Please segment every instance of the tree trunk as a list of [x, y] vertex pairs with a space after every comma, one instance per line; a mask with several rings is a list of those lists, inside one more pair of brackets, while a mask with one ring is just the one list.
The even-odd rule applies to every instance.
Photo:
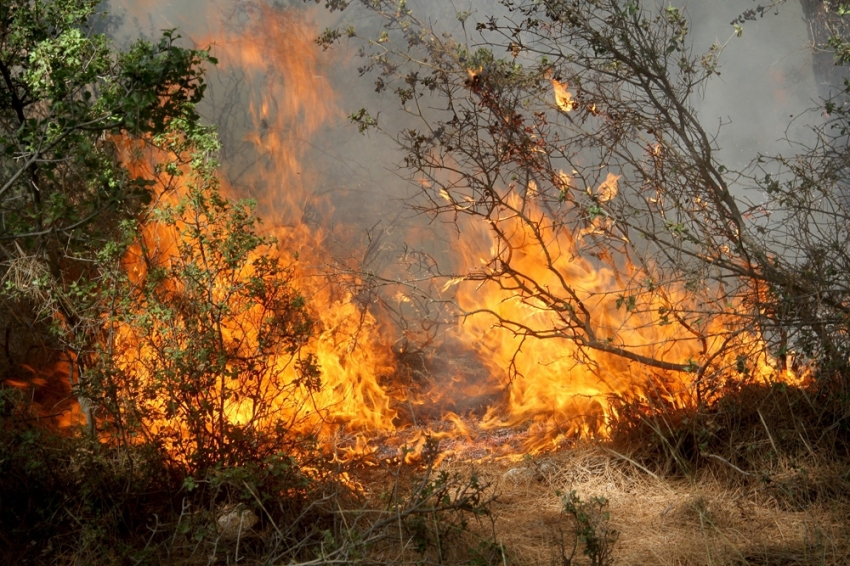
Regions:
[[846, 103], [844, 92], [845, 88], [844, 81], [850, 77], [847, 66], [836, 65], [835, 60], [834, 49], [829, 46], [829, 39], [835, 37], [843, 39], [850, 38], [850, 19], [839, 15], [839, 7], [841, 3], [837, 0], [801, 0], [804, 18], [808, 26], [810, 43], [812, 47], [814, 73], [820, 97], [825, 100], [833, 99], [840, 96], [835, 102], [840, 103]]

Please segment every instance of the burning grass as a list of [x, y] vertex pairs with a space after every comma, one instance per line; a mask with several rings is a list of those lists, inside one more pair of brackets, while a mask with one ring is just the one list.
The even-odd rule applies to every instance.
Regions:
[[[0, 482], [2, 557], [6, 563], [59, 564], [165, 563], [169, 564], [278, 563], [313, 564], [359, 562], [375, 564], [439, 563], [448, 564], [842, 564], [850, 560], [850, 478], [846, 477], [850, 456], [846, 414], [819, 392], [782, 386], [759, 387], [729, 395], [708, 410], [665, 413], [615, 424], [609, 441], [578, 440], [546, 454], [499, 453], [514, 445], [506, 432], [471, 429], [465, 440], [427, 438], [421, 444], [421, 460], [406, 464], [403, 451], [345, 463], [333, 462], [318, 451], [298, 462], [283, 455], [250, 465], [215, 468], [203, 477], [185, 477], [146, 447], [109, 449], [81, 438], [53, 437], [32, 427], [10, 395], [4, 398], [3, 413], [7, 426], [3, 431]], [[393, 438], [399, 446], [412, 445], [416, 435], [412, 429]]]
[[[330, 203], [309, 188], [317, 179], [300, 172], [308, 156], [280, 134], [301, 128], [309, 135], [340, 114], [308, 48], [314, 34], [283, 12], [264, 10], [238, 41], [225, 42], [222, 61], [259, 77], [274, 71], [305, 90], [292, 93], [273, 83], [251, 111], [258, 133], [247, 138], [263, 161], [249, 176], [273, 222], [277, 246], [254, 233], [253, 211], [221, 197], [197, 192], [192, 206], [162, 207], [137, 241], [155, 251], [117, 293], [113, 327], [124, 356], [105, 350], [100, 410], [88, 423], [101, 431], [100, 443], [72, 426], [73, 414], [61, 438], [36, 427], [38, 417], [15, 389], [0, 389], [0, 554], [7, 563], [324, 564], [329, 563], [418, 564], [840, 564], [850, 560], [847, 526], [850, 494], [846, 392], [822, 382], [808, 385], [769, 356], [762, 336], [747, 334], [725, 294], [708, 297], [723, 307], [706, 317], [681, 288], [658, 292], [650, 268], [582, 256], [582, 240], [608, 229], [601, 216], [578, 232], [548, 218], [541, 207], [512, 195], [500, 200], [495, 217], [503, 238], [468, 230], [457, 247], [458, 274], [445, 286], [468, 319], [456, 341], [420, 355], [399, 347], [360, 273], [341, 286], [329, 272], [327, 242], [350, 233], [328, 228]], [[605, 181], [584, 191], [602, 204], [615, 199], [619, 176], [608, 171]], [[20, 287], [38, 270], [36, 264], [18, 262], [9, 273]], [[551, 79], [560, 111], [574, 110], [566, 84]], [[571, 300], [601, 320], [578, 327]], [[234, 194], [210, 164], [201, 180]], [[530, 184], [515, 189], [532, 196], [538, 191]], [[511, 258], [516, 272], [502, 271]]]

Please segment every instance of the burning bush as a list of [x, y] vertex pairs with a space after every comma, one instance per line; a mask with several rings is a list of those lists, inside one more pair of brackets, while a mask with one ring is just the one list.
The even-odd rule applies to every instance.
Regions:
[[[697, 111], [700, 90], [718, 73], [723, 45], [718, 42], [700, 55], [689, 44], [690, 25], [683, 10], [635, 2], [581, 1], [507, 2], [475, 22], [470, 12], [456, 14], [464, 33], [453, 36], [426, 24], [405, 2], [363, 2], [384, 21], [382, 27], [328, 31], [318, 40], [326, 46], [344, 37], [361, 38], [366, 59], [362, 72], [374, 71], [377, 90], [396, 94], [401, 111], [413, 117], [418, 127], [387, 131], [404, 153], [403, 169], [419, 193], [418, 210], [455, 226], [460, 252], [431, 271], [445, 280], [464, 319], [464, 333], [510, 394], [508, 405], [488, 413], [489, 424], [514, 426], [532, 419], [552, 433], [545, 440], [598, 429], [599, 417], [612, 422], [611, 396], [635, 401], [658, 395], [673, 407], [703, 407], [729, 392], [753, 383], [800, 382], [799, 363], [816, 367], [820, 377], [846, 384], [848, 357], [848, 244], [846, 184], [846, 114], [834, 112], [825, 124], [819, 114], [812, 128], [824, 142], [791, 158], [756, 156], [748, 168], [734, 172], [719, 156], [721, 138], [708, 131]], [[363, 129], [384, 128], [364, 109], [350, 116]], [[467, 38], [473, 27], [479, 40]]]
[[211, 153], [216, 144], [202, 133], [190, 141], [174, 135], [159, 139], [178, 154], [190, 146], [192, 167], [183, 179], [177, 196], [165, 195], [143, 226], [129, 224], [130, 244], [126, 249], [116, 247], [110, 276], [101, 281], [101, 293], [108, 294], [110, 306], [91, 365], [82, 375], [80, 394], [100, 408], [102, 431], [119, 442], [153, 441], [190, 471], [257, 460], [279, 450], [294, 450], [297, 444], [290, 437], [312, 392], [319, 390], [319, 369], [313, 356], [301, 353], [314, 328], [305, 300], [294, 286], [292, 269], [280, 258], [272, 240], [258, 235], [252, 202], [232, 202], [219, 193], [216, 162]]
[[[206, 51], [181, 48], [177, 34], [166, 31], [157, 42], [138, 40], [122, 52], [114, 48], [105, 34], [95, 32], [106, 16], [98, 10], [98, 0], [13, 0], [0, 3], [0, 67], [4, 81], [0, 93], [0, 242], [0, 275], [7, 300], [2, 316], [7, 336], [15, 335], [14, 344], [6, 349], [4, 372], [17, 372], [16, 360], [38, 367], [49, 356], [34, 356], [31, 351], [45, 344], [54, 347], [74, 342], [87, 287], [98, 276], [92, 268], [98, 251], [116, 237], [119, 222], [140, 213], [150, 200], [150, 179], [132, 173], [121, 158], [122, 146], [128, 140], [141, 140], [173, 128], [175, 119], [190, 127], [200, 120], [195, 108], [205, 92], [204, 64], [213, 61]], [[51, 322], [58, 328], [51, 338], [47, 327]]]
[[[219, 190], [216, 136], [212, 130], [184, 126], [153, 138], [160, 162], [153, 168], [164, 192], [140, 220], [122, 223], [123, 236], [98, 252], [97, 278], [78, 288], [76, 311], [81, 323], [69, 334], [77, 381], [74, 389], [85, 416], [89, 435], [70, 427], [64, 436], [39, 428], [38, 417], [17, 389], [0, 390], [0, 470], [4, 472], [0, 487], [0, 533], [23, 533], [45, 544], [41, 554], [47, 564], [66, 551], [84, 561], [150, 560], [161, 555], [191, 556], [202, 540], [214, 555], [220, 543], [239, 556], [241, 539], [271, 524], [286, 541], [268, 539], [269, 544], [301, 549], [298, 542], [333, 515], [329, 509], [314, 507], [326, 491], [348, 493], [317, 456], [306, 411], [321, 385], [317, 358], [303, 351], [315, 327], [306, 302], [293, 282], [293, 265], [285, 263], [271, 238], [260, 236], [252, 202], [227, 200]], [[16, 561], [31, 554], [29, 544], [8, 540], [2, 556]], [[91, 558], [98, 548], [112, 548], [107, 556]], [[262, 554], [263, 548], [250, 550], [243, 543], [242, 552]], [[73, 520], [55, 517], [60, 508]], [[277, 525], [289, 525], [285, 536]]]

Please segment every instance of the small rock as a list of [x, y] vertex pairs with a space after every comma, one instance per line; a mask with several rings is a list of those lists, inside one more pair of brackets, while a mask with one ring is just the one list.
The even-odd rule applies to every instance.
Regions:
[[259, 520], [258, 516], [251, 510], [240, 504], [228, 504], [221, 508], [218, 514], [217, 521], [217, 526], [222, 537], [226, 539], [235, 539], [244, 535], [246, 531], [250, 530]]
[[523, 481], [528, 481], [533, 476], [533, 472], [527, 468], [512, 468], [503, 474], [503, 479], [511, 481], [515, 483]]

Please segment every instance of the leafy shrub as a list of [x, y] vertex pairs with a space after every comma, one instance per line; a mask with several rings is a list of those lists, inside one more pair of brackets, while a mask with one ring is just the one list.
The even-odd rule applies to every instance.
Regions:
[[0, 430], [0, 562], [7, 564], [57, 564], [74, 555], [79, 563], [97, 564], [118, 563], [127, 558], [138, 542], [150, 539], [147, 524], [152, 516], [167, 517], [180, 487], [179, 478], [166, 465], [160, 454], [149, 446], [136, 446], [118, 451], [91, 441], [85, 436], [61, 435], [35, 425], [36, 421], [20, 414], [3, 418]]
[[[319, 369], [314, 357], [300, 353], [312, 334], [313, 323], [305, 301], [293, 284], [293, 269], [281, 261], [271, 239], [259, 236], [251, 202], [231, 202], [218, 192], [216, 164], [203, 141], [188, 140], [193, 144], [192, 169], [184, 183], [184, 195], [155, 208], [145, 226], [128, 225], [131, 245], [119, 249], [111, 261], [120, 263], [120, 268], [108, 270], [100, 292], [109, 296], [110, 310], [102, 329], [102, 339], [90, 358], [94, 360], [82, 381], [81, 394], [101, 408], [101, 427], [118, 443], [154, 442], [190, 472], [260, 460], [278, 450], [294, 449], [299, 441], [290, 435], [301, 417], [304, 400], [320, 386]], [[175, 152], [185, 146], [186, 140], [170, 138]]]
[[610, 514], [607, 510], [608, 502], [605, 497], [593, 497], [586, 501], [582, 500], [574, 490], [569, 493], [559, 493], [562, 503], [563, 512], [574, 519], [575, 525], [575, 540], [569, 557], [566, 556], [566, 548], [562, 549], [564, 564], [571, 564], [579, 545], [583, 545], [582, 553], [589, 558], [591, 566], [606, 566], [612, 563], [612, 554], [614, 545], [619, 537], [618, 532], [610, 528], [609, 523]]

